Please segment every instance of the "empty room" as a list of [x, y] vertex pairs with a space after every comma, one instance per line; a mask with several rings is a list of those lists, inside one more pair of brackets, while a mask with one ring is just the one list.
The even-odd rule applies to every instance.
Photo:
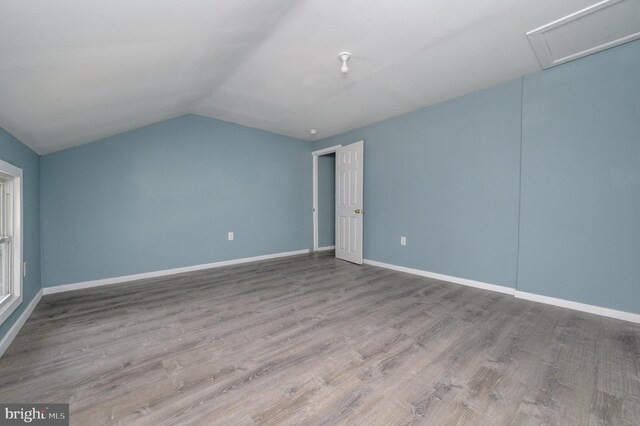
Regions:
[[0, 425], [640, 425], [640, 0], [404, 0], [239, 0], [33, 1], [0, 0]]

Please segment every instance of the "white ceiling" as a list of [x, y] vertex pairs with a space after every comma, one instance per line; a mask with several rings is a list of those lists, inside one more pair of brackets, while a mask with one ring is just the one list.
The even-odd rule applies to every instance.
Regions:
[[[308, 129], [316, 128], [320, 139], [542, 69], [527, 40], [526, 32], [593, 4], [594, 0], [147, 0], [0, 0], [0, 125], [42, 155], [178, 116], [194, 113], [311, 141]], [[345, 50], [352, 52], [349, 77], [341, 77], [337, 54]]]

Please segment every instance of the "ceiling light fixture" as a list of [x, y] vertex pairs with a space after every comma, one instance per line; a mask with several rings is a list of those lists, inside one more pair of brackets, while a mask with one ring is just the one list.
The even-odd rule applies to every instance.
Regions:
[[346, 76], [349, 71], [349, 69], [347, 63], [350, 58], [351, 58], [351, 54], [348, 52], [341, 52], [338, 56], [339, 59], [342, 63], [340, 70], [343, 75]]
[[309, 129], [309, 131], [310, 135], [315, 136], [317, 133], [317, 129]]

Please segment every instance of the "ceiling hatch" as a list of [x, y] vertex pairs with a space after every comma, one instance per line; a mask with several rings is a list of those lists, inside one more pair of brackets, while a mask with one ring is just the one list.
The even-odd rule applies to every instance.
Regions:
[[541, 65], [545, 69], [637, 39], [640, 38], [640, 0], [605, 0], [531, 31], [527, 35]]

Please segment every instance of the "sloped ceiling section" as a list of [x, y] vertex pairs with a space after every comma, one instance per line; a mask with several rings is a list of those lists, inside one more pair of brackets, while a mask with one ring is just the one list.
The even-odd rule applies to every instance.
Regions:
[[[57, 0], [0, 0], [0, 125], [41, 154], [64, 149], [177, 116], [194, 113], [302, 139], [312, 139], [307, 129], [318, 128], [317, 138], [326, 137], [508, 80], [541, 69], [525, 35], [530, 30], [592, 4], [593, 0], [488, 0], [480, 2], [465, 0], [179, 0]], [[343, 78], [339, 71], [338, 52], [352, 51], [349, 77]]]

